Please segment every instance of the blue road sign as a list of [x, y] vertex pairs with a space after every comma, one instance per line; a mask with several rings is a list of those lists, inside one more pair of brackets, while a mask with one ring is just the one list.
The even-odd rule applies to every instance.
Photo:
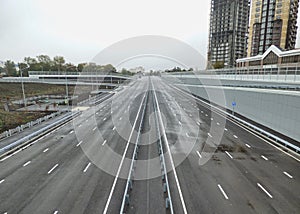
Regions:
[[232, 106], [236, 106], [236, 102], [232, 102]]

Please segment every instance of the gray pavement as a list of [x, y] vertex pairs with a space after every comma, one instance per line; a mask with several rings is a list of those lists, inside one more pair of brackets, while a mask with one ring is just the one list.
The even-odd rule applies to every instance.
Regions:
[[[131, 158], [137, 136], [135, 123], [139, 124], [143, 115], [146, 119], [141, 132], [146, 133], [155, 126], [153, 118], [153, 96], [148, 100], [145, 116], [138, 112], [142, 104], [144, 93], [143, 89], [151, 88], [148, 77], [143, 77], [100, 104], [87, 110], [72, 122], [61, 127], [51, 134], [41, 139], [31, 146], [0, 162], [0, 213], [57, 213], [119, 213], [120, 210], [130, 163], [126, 158]], [[213, 113], [200, 102], [182, 92], [175, 90], [158, 77], [151, 77], [156, 93], [168, 142], [164, 142], [164, 149], [170, 148], [176, 166], [175, 170], [168, 164], [171, 193], [175, 213], [184, 213], [184, 205], [188, 213], [300, 213], [300, 180], [299, 161], [278, 150], [263, 140], [217, 114]], [[169, 213], [164, 208], [164, 195], [161, 187], [162, 181], [159, 176], [148, 180], [135, 181], [131, 193], [131, 202], [127, 209], [127, 213]], [[157, 156], [156, 143], [141, 146], [138, 158], [143, 161]], [[218, 136], [221, 141], [211, 159], [203, 165], [199, 164], [204, 156], [213, 146]], [[142, 135], [140, 141], [147, 144], [156, 133], [151, 131], [151, 135]], [[210, 130], [212, 123], [216, 128]]]

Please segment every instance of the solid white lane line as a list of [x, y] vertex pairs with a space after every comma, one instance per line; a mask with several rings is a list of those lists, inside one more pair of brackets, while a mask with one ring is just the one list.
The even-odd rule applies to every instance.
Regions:
[[30, 164], [32, 162], [30, 161], [26, 162], [24, 165], [23, 163], [23, 167], [24, 167]]
[[123, 164], [131, 139], [134, 130], [138, 119], [138, 117], [142, 108], [142, 105], [146, 96], [146, 92], [142, 100], [138, 110], [137, 115], [134, 122], [133, 127], [130, 133], [125, 149], [120, 163], [118, 169], [117, 173], [116, 173], [114, 181], [108, 198], [106, 204], [104, 208], [103, 214], [106, 214], [108, 210], [109, 205], [114, 191], [115, 189], [116, 184], [123, 165]]
[[196, 152], [200, 159], [201, 157], [202, 159], [202, 155], [198, 152], [200, 151], [196, 151]]
[[89, 162], [83, 171], [85, 173], [88, 169], [90, 167], [91, 163]]
[[228, 200], [229, 199], [227, 195], [220, 184], [218, 184], [218, 187], [226, 200]]
[[232, 155], [227, 151], [225, 151], [226, 154], [232, 159], [233, 159]]
[[81, 141], [75, 146], [77, 147], [83, 142]]
[[96, 127], [94, 127], [93, 130], [94, 131], [98, 128]]
[[261, 156], [262, 158], [267, 161], [268, 159], [268, 158], [262, 155]]
[[208, 135], [208, 136], [212, 138], [212, 136], [209, 132]]
[[248, 144], [244, 144], [249, 148], [250, 148], [252, 147]]
[[68, 133], [71, 134], [75, 132], [73, 130]]
[[13, 154], [9, 155], [0, 160], [0, 162], [1, 162], [11, 157], [12, 155]]
[[115, 125], [112, 130], [115, 130], [116, 129]]
[[170, 149], [168, 140], [166, 134], [165, 128], [163, 122], [161, 113], [157, 98], [157, 97], [153, 83], [151, 82], [152, 83], [152, 87], [154, 90], [154, 96], [156, 101], [157, 111], [158, 109], [158, 114], [161, 126], [162, 126], [162, 133], [164, 138], [166, 142], [168, 152], [170, 159], [171, 164], [173, 171], [173, 175], [174, 173], [175, 180], [179, 194], [181, 202], [183, 209], [184, 214], [187, 214], [187, 211], [185, 203], [181, 189], [179, 182], [179, 181], [176, 170], [173, 159], [172, 154]]
[[294, 177], [288, 173], [284, 171], [283, 173], [287, 176], [292, 179]]
[[258, 187], [264, 191], [270, 198], [274, 198], [273, 197], [260, 183], [257, 183]]
[[2, 179], [0, 182], [0, 184], [4, 182], [5, 180], [6, 179]]
[[103, 147], [106, 143], [108, 141], [106, 140], [105, 140], [102, 144]]
[[235, 136], [233, 137], [237, 139], [238, 137], [236, 135], [232, 135]]
[[49, 175], [53, 170], [56, 170], [54, 169], [58, 167], [58, 164], [54, 165], [48, 172]]
[[[21, 151], [23, 150], [21, 149], [18, 150], [11, 154], [14, 155], [20, 152]], [[25, 149], [24, 147], [23, 149]]]

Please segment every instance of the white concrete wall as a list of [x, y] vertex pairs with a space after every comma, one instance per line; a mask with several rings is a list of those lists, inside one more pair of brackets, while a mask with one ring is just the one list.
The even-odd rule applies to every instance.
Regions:
[[[222, 87], [218, 86], [215, 90], [223, 90], [225, 95], [226, 104], [216, 103], [232, 110], [232, 103], [234, 100], [237, 104], [234, 111], [254, 121], [292, 138], [300, 142], [300, 92], [293, 92], [282, 90], [259, 89], [234, 87]], [[183, 79], [182, 82], [191, 92], [205, 99], [208, 99], [207, 94], [204, 87], [197, 78], [190, 79]], [[166, 79], [170, 81], [170, 78], [164, 77]], [[209, 87], [215, 87], [214, 85]]]

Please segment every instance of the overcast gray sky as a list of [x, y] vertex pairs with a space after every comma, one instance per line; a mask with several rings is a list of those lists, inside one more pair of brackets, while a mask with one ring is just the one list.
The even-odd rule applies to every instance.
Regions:
[[66, 60], [75, 63], [89, 61], [104, 48], [123, 39], [143, 35], [160, 35], [172, 37], [186, 42], [199, 51], [202, 55], [206, 57], [207, 46], [208, 42], [208, 33], [210, 0], [92, 0], [0, 0], [0, 60], [4, 60], [11, 59], [15, 61], [22, 61], [25, 56], [36, 56], [42, 54], [46, 54], [52, 57], [58, 55], [64, 56]]

